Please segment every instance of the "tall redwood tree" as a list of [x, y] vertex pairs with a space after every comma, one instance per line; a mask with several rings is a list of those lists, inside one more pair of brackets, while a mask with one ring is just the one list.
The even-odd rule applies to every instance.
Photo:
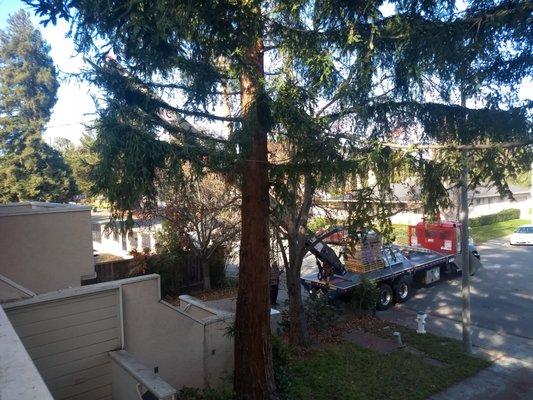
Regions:
[[[199, 174], [205, 167], [222, 172], [242, 189], [242, 234], [235, 346], [235, 387], [239, 396], [253, 400], [277, 398], [271, 360], [267, 290], [268, 266], [269, 174], [301, 175], [308, 171], [353, 168], [362, 178], [371, 166], [385, 166], [392, 153], [379, 143], [397, 138], [396, 132], [409, 131], [415, 142], [475, 143], [487, 140], [521, 140], [527, 131], [527, 108], [511, 94], [531, 71], [532, 3], [518, 0], [469, 1], [458, 11], [453, 0], [354, 1], [350, 0], [221, 0], [193, 1], [145, 0], [26, 0], [51, 23], [62, 17], [73, 23], [73, 37], [80, 51], [92, 60], [92, 68], [85, 76], [103, 89], [96, 145], [99, 153], [98, 184], [118, 214], [127, 215], [141, 203], [156, 205], [159, 169], [177, 172], [183, 160], [193, 161]], [[450, 163], [408, 156], [411, 166], [420, 172], [428, 203], [437, 204], [446, 194], [440, 178], [452, 169]], [[278, 135], [298, 140], [298, 149], [289, 160], [269, 164], [266, 142]], [[493, 173], [495, 162], [480, 154], [479, 178], [497, 181], [504, 190], [504, 175]], [[298, 110], [311, 128], [310, 134], [293, 136], [295, 123], [287, 124], [291, 116], [282, 112], [285, 104], [289, 110]], [[453, 105], [458, 87], [468, 99], [481, 98], [480, 110]], [[330, 162], [329, 152], [321, 148], [326, 136], [341, 149], [342, 163]], [[369, 159], [357, 158], [352, 165], [344, 163], [367, 147]], [[228, 136], [213, 134], [222, 126], [231, 128]], [[386, 188], [390, 179], [382, 175], [380, 185]], [[194, 128], [185, 118], [192, 120], [203, 129]]]

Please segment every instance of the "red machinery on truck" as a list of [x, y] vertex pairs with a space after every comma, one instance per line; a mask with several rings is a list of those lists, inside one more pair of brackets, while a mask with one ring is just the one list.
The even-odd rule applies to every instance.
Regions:
[[[441, 221], [429, 222], [424, 218], [422, 221], [415, 225], [408, 226], [408, 244], [411, 246], [418, 246], [447, 255], [459, 255], [461, 252], [460, 244], [461, 238], [461, 223], [453, 221]], [[469, 246], [471, 253], [479, 260], [480, 257], [471, 240]], [[460, 265], [456, 265], [460, 271]]]

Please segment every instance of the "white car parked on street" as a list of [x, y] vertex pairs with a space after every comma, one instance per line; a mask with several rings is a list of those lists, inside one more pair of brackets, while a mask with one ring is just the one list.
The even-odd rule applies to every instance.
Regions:
[[533, 225], [522, 225], [511, 235], [510, 242], [511, 245], [533, 245]]

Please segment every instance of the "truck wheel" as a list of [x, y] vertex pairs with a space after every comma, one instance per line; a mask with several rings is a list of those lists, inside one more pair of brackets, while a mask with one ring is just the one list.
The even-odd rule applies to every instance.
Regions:
[[403, 277], [394, 285], [394, 300], [399, 303], [402, 303], [408, 300], [411, 295], [412, 288], [412, 284], [411, 280], [407, 277]]
[[393, 292], [391, 286], [387, 284], [384, 283], [379, 286], [379, 293], [378, 300], [376, 306], [377, 309], [383, 311], [383, 310], [387, 310], [392, 304], [393, 300]]

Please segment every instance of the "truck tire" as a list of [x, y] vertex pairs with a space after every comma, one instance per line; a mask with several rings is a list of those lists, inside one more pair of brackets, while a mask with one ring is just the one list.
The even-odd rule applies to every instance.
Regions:
[[409, 277], [405, 277], [400, 278], [394, 286], [393, 295], [394, 293], [394, 300], [399, 303], [402, 303], [408, 300], [411, 295], [412, 289], [412, 281]]
[[385, 283], [381, 283], [379, 287], [379, 293], [377, 302], [376, 307], [377, 310], [383, 311], [389, 309], [393, 302], [393, 292], [391, 286]]

